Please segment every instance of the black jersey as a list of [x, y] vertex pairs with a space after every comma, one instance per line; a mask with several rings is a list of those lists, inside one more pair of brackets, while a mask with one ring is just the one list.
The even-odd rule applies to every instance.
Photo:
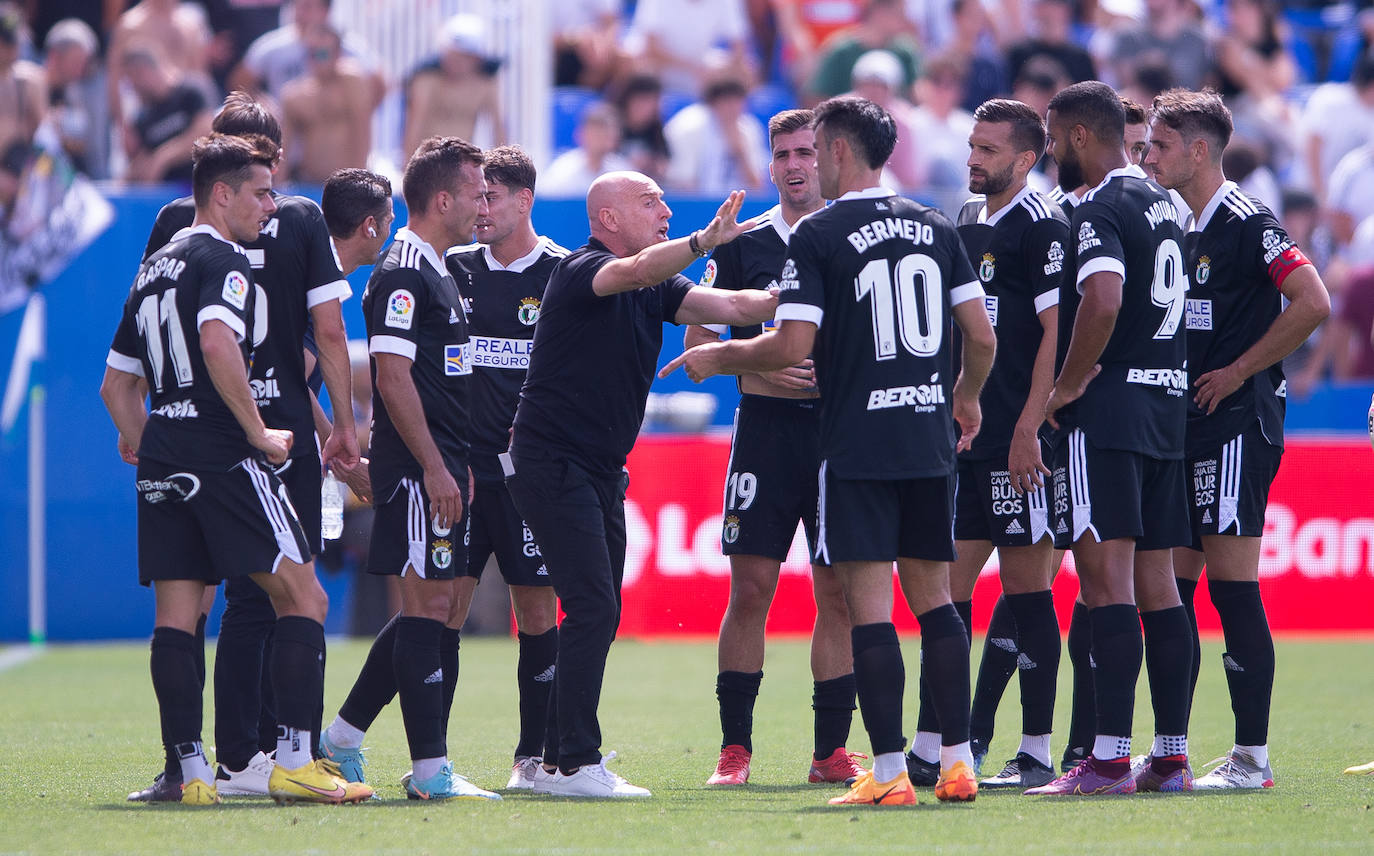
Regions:
[[1134, 165], [1114, 170], [1075, 207], [1069, 234], [1076, 251], [1070, 254], [1061, 289], [1056, 373], [1062, 369], [1081, 298], [1079, 286], [1090, 274], [1112, 271], [1123, 278], [1121, 307], [1111, 336], [1099, 360], [1102, 371], [1088, 385], [1082, 397], [1059, 411], [1061, 429], [1081, 427], [1097, 447], [1131, 451], [1159, 459], [1181, 459], [1189, 387], [1183, 319], [1189, 284], [1182, 256], [1182, 235], [1175, 206], [1169, 195]]
[[[269, 427], [292, 430], [295, 436], [291, 457], [317, 454], [314, 417], [304, 366], [303, 350], [314, 343], [308, 338], [311, 308], [331, 300], [346, 301], [352, 292], [344, 277], [319, 205], [304, 197], [273, 194], [278, 209], [264, 226], [256, 240], [243, 245], [253, 269], [256, 315], [249, 383], [264, 423]], [[188, 196], [169, 203], [159, 212], [145, 250], [145, 259], [166, 243], [173, 233], [193, 222], [195, 202]]]
[[[1024, 407], [1031, 386], [1033, 365], [1045, 331], [1037, 315], [1058, 303], [1068, 238], [1068, 221], [1061, 209], [1027, 186], [1002, 208], [989, 217], [985, 198], [979, 197], [967, 202], [958, 216], [957, 227], [971, 263], [983, 285], [988, 316], [996, 332], [997, 357], [980, 397], [983, 422], [970, 450], [960, 454], [964, 459], [979, 460], [1003, 455], [1009, 450], [1014, 429]], [[954, 354], [956, 367], [959, 360], [961, 336], [956, 328]]]
[[780, 279], [778, 320], [810, 321], [819, 327], [813, 354], [818, 385], [824, 390], [821, 407], [822, 457], [835, 476], [848, 479], [905, 479], [947, 475], [953, 472], [955, 437], [949, 401], [953, 384], [951, 309], [955, 304], [984, 297], [953, 224], [941, 212], [901, 197], [882, 187], [853, 192], [797, 222]]
[[1063, 190], [1060, 186], [1055, 185], [1046, 196], [1050, 202], [1059, 206], [1067, 218], [1072, 220], [1073, 212], [1080, 200], [1071, 193]]
[[621, 470], [640, 429], [662, 342], [663, 323], [674, 319], [693, 282], [678, 274], [654, 286], [603, 296], [596, 295], [591, 285], [599, 269], [616, 258], [604, 244], [594, 238], [559, 262], [550, 277], [536, 327], [528, 373], [516, 412], [513, 445], [523, 458], [572, 458], [591, 471], [604, 474]]
[[[1308, 262], [1269, 209], [1259, 201], [1242, 193], [1234, 182], [1226, 181], [1216, 192], [1186, 236], [1186, 270], [1193, 272], [1185, 319], [1189, 371], [1193, 378], [1233, 363], [1271, 327], [1281, 310], [1281, 286], [1290, 273]], [[1286, 388], [1282, 366], [1280, 362], [1247, 379], [1208, 416], [1188, 395], [1187, 447], [1189, 456], [1216, 448], [1258, 421], [1265, 438], [1273, 445], [1282, 447]]]
[[172, 240], [143, 263], [131, 289], [106, 361], [110, 367], [147, 379], [151, 410], [138, 450], [140, 457], [178, 466], [226, 471], [246, 458], [260, 454], [248, 443], [244, 431], [216, 390], [205, 365], [200, 344], [200, 326], [214, 319], [225, 323], [240, 340], [245, 367], [248, 363], [255, 312], [251, 266], [243, 247], [225, 239], [209, 224], [179, 231]]
[[[362, 296], [370, 354], [394, 354], [413, 361], [410, 372], [431, 435], [451, 475], [461, 483], [466, 484], [469, 449], [469, 409], [472, 351], [460, 289], [431, 245], [404, 227], [375, 267]], [[370, 477], [379, 504], [392, 496], [403, 478], [422, 479], [423, 469], [399, 434], [376, 385], [376, 359], [372, 359], [373, 421], [370, 445]]]
[[477, 481], [500, 482], [504, 477], [497, 456], [509, 447], [511, 427], [529, 363], [532, 342], [546, 286], [557, 262], [568, 255], [568, 250], [541, 236], [529, 254], [503, 267], [486, 246], [479, 244], [452, 248], [446, 255], [446, 263], [453, 276], [464, 281], [462, 292], [473, 347], [471, 466]]

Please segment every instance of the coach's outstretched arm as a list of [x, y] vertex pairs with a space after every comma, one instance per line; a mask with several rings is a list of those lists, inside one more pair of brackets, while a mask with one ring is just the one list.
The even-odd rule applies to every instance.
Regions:
[[718, 374], [735, 374], [777, 370], [800, 363], [811, 353], [818, 327], [810, 321], [783, 320], [775, 330], [747, 339], [707, 343], [689, 349], [666, 365], [657, 375], [664, 379], [680, 366], [684, 366], [689, 378], [697, 382]]

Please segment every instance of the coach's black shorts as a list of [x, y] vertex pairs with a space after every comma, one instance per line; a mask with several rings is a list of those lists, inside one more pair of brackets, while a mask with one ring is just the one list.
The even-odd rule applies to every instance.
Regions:
[[820, 470], [819, 527], [816, 563], [828, 565], [839, 562], [873, 561], [888, 562], [903, 558], [951, 562], [955, 557], [953, 533], [955, 476], [893, 480], [852, 480], [839, 478], [828, 472], [824, 461]]
[[508, 585], [525, 586], [551, 586], [551, 582], [539, 548], [530, 529], [516, 509], [504, 482], [476, 482], [471, 513], [466, 566], [462, 575], [480, 579], [489, 557], [494, 554], [501, 574]]
[[722, 550], [725, 555], [755, 555], [785, 561], [800, 521], [803, 526], [810, 553], [816, 555], [817, 476], [820, 461], [818, 400], [795, 400], [743, 394], [736, 414], [725, 491]]
[[140, 582], [146, 586], [157, 580], [198, 580], [210, 583], [259, 572], [274, 572], [283, 557], [298, 563], [309, 562], [311, 555], [304, 533], [285, 487], [270, 467], [253, 459], [244, 460], [227, 471], [191, 469], [142, 458], [137, 469], [139, 566]]
[[471, 517], [466, 478], [458, 483], [463, 499], [463, 517], [455, 526], [446, 528], [438, 527], [430, 513], [430, 502], [421, 480], [404, 477], [392, 495], [376, 505], [368, 558], [368, 571], [373, 574], [401, 576], [411, 571], [426, 580], [452, 580], [466, 571], [468, 527]]
[[322, 484], [321, 460], [317, 452], [290, 459], [275, 471], [287, 490], [312, 553], [318, 555], [323, 552], [321, 492]]
[[1086, 534], [1099, 542], [1123, 538], [1134, 538], [1137, 550], [1166, 549], [1191, 544], [1183, 461], [1155, 459], [1132, 451], [1098, 448], [1077, 428], [1060, 441], [1053, 454], [1052, 474], [1052, 522], [1056, 546], [1064, 550]]
[[1279, 468], [1283, 450], [1267, 442], [1257, 422], [1215, 450], [1188, 458], [1186, 472], [1189, 478], [1189, 504], [1194, 548], [1201, 549], [1201, 536], [1224, 535], [1260, 537], [1263, 533], [1269, 490]]
[[1000, 457], [982, 460], [960, 460], [958, 464], [954, 529], [956, 541], [987, 541], [998, 547], [1029, 546], [1051, 536], [1047, 503], [1047, 492], [1044, 485], [1020, 495], [1013, 489], [1005, 454]]

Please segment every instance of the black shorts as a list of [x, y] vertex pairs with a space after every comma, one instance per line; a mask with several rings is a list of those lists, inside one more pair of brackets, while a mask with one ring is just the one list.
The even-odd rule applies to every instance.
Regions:
[[442, 528], [436, 525], [430, 513], [430, 502], [421, 480], [404, 478], [389, 498], [376, 505], [368, 558], [368, 573], [381, 575], [404, 576], [408, 568], [426, 580], [451, 580], [464, 573], [467, 565], [468, 524], [471, 518], [466, 479], [459, 482], [465, 512], [456, 527]]
[[755, 395], [742, 395], [736, 413], [725, 491], [722, 550], [725, 555], [755, 555], [785, 561], [800, 521], [812, 556], [816, 551], [817, 477], [820, 457], [818, 401], [782, 399]]
[[819, 525], [817, 564], [866, 561], [889, 562], [902, 558], [951, 562], [955, 557], [953, 535], [955, 475], [895, 480], [847, 480], [829, 474], [823, 461], [820, 471]]
[[476, 482], [470, 521], [466, 566], [463, 575], [480, 579], [488, 559], [494, 554], [501, 574], [508, 585], [525, 586], [551, 586], [551, 582], [539, 548], [530, 529], [516, 509], [504, 482]]
[[248, 458], [227, 471], [194, 470], [143, 458], [137, 467], [139, 571], [141, 584], [148, 585], [157, 580], [197, 580], [214, 584], [224, 579], [262, 572], [274, 572], [283, 557], [298, 563], [310, 562], [311, 554], [302, 528], [284, 485], [269, 466]]
[[954, 529], [956, 541], [987, 541], [998, 547], [1029, 546], [1051, 536], [1046, 491], [1044, 486], [1020, 495], [1013, 488], [1007, 465], [1006, 455], [984, 460], [960, 460], [958, 464]]
[[1079, 428], [1074, 430], [1055, 447], [1052, 466], [1053, 503], [1051, 520], [1057, 548], [1066, 549], [1086, 534], [1098, 542], [1123, 538], [1135, 538], [1137, 550], [1167, 549], [1191, 544], [1183, 461], [1156, 459], [1131, 451], [1097, 448]]
[[1260, 537], [1263, 533], [1269, 490], [1279, 468], [1283, 450], [1266, 441], [1257, 421], [1247, 430], [1209, 453], [1188, 457], [1186, 473], [1189, 477], [1189, 504], [1194, 548], [1201, 548], [1201, 536], [1224, 535]]
[[321, 461], [318, 452], [290, 459], [283, 465], [274, 470], [285, 486], [292, 502], [312, 553], [318, 555], [323, 552], [321, 495], [322, 481]]

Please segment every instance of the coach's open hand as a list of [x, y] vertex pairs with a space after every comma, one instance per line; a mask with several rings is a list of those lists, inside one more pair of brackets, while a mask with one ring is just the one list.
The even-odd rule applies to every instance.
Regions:
[[746, 194], [743, 190], [732, 191], [720, 207], [714, 218], [702, 229], [697, 234], [698, 243], [703, 251], [709, 251], [722, 244], [727, 243], [758, 224], [759, 218], [752, 218], [742, 223], [738, 222], [737, 218], [744, 202]]

